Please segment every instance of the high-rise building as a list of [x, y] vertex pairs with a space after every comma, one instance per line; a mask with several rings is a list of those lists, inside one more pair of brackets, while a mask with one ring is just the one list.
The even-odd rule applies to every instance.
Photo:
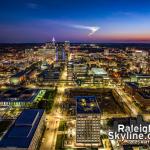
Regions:
[[63, 62], [64, 62], [66, 58], [66, 54], [63, 46], [58, 46], [56, 49], [56, 61]]
[[[39, 55], [44, 57], [42, 58], [46, 58], [47, 58], [47, 59], [47, 61], [52, 60], [55, 58], [56, 54], [56, 48], [55, 43], [55, 39], [53, 38], [51, 42], [47, 42], [43, 47], [38, 49], [38, 53], [41, 54]], [[46, 60], [46, 59], [43, 59], [45, 60]]]
[[52, 41], [53, 46], [55, 46], [55, 38], [53, 36]]
[[76, 144], [79, 146], [97, 146], [101, 145], [100, 138], [100, 110], [96, 100], [96, 97], [94, 96], [77, 96], [76, 99], [77, 100], [76, 105], [76, 112], [77, 110], [76, 119]]

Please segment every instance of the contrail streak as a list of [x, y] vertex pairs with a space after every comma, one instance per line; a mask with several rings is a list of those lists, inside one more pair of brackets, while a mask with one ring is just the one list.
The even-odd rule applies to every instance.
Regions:
[[92, 35], [100, 29], [100, 27], [96, 26], [91, 26], [77, 25], [73, 25], [72, 27], [80, 29], [86, 29], [92, 31], [87, 35], [90, 36]]

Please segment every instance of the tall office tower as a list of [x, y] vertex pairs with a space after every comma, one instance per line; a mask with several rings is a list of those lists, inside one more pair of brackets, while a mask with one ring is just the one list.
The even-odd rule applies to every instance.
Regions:
[[53, 36], [52, 41], [52, 45], [55, 46], [55, 38]]
[[64, 45], [64, 49], [66, 54], [66, 59], [67, 61], [70, 56], [70, 41], [65, 41]]
[[56, 52], [56, 48], [54, 40], [53, 40], [50, 42], [44, 43], [46, 44], [42, 46], [38, 49], [38, 53], [41, 57], [42, 62], [43, 60], [49, 62], [47, 63], [52, 63], [50, 62], [55, 61]]
[[55, 48], [55, 38], [53, 37], [51, 42], [47, 42], [44, 47], [46, 49], [50, 49]]
[[100, 110], [96, 100], [96, 97], [94, 96], [77, 96], [76, 99], [76, 112], [77, 110], [76, 119], [76, 142], [77, 146], [97, 146], [101, 145], [100, 138]]
[[63, 46], [58, 46], [56, 49], [56, 61], [63, 62], [64, 62], [66, 58], [66, 54]]
[[[71, 82], [73, 81], [73, 61], [68, 61], [67, 64], [67, 80]], [[69, 83], [68, 82], [68, 84], [69, 84]], [[70, 82], [70, 84], [71, 84], [71, 83]]]

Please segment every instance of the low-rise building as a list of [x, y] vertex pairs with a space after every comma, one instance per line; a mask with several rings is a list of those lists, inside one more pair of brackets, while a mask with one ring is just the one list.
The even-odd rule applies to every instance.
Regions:
[[0, 142], [0, 149], [3, 150], [36, 150], [38, 146], [40, 140], [44, 129], [44, 110], [40, 109], [27, 109], [23, 111], [6, 133]]
[[5, 107], [9, 106], [14, 107], [23, 107], [28, 108], [26, 107], [31, 107], [34, 103], [35, 102], [43, 97], [46, 91], [47, 90], [31, 89], [22, 88], [19, 88], [15, 89], [9, 89], [5, 91], [1, 91], [0, 96], [0, 106]]
[[140, 105], [144, 112], [145, 111], [150, 111], [150, 87], [140, 87], [138, 83], [134, 82], [127, 82], [125, 85], [125, 91], [129, 93], [134, 99], [136, 102], [137, 103]]

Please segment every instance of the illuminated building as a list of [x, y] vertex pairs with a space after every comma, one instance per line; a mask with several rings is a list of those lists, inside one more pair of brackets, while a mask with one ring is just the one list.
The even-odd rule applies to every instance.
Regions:
[[38, 49], [38, 54], [43, 57], [41, 58], [44, 60], [46, 60], [46, 57], [48, 62], [50, 60], [48, 59], [54, 60], [54, 59], [56, 55], [56, 49], [55, 40], [53, 36], [52, 42], [49, 42], [47, 43], [42, 47]]
[[74, 64], [74, 66], [73, 70], [77, 77], [78, 79], [81, 75], [81, 77], [85, 77], [87, 74], [87, 65], [85, 64], [76, 64], [78, 63]]
[[67, 80], [72, 81], [73, 79], [73, 61], [68, 61], [67, 66]]
[[70, 50], [70, 41], [65, 41], [64, 46], [65, 51], [69, 52]]
[[79, 146], [96, 146], [100, 145], [100, 110], [95, 97], [93, 96], [77, 96], [76, 99], [76, 144]]
[[143, 112], [147, 112], [145, 111], [149, 112], [150, 110], [150, 90], [149, 86], [147, 87], [140, 87], [140, 85], [138, 83], [134, 82], [126, 82], [125, 87], [125, 91], [129, 93], [134, 99], [137, 106], [138, 108], [139, 106], [141, 110], [142, 109]]
[[56, 49], [56, 61], [59, 62], [64, 62], [66, 58], [65, 50], [64, 50], [63, 46], [58, 46]]
[[138, 86], [150, 86], [150, 75], [142, 74], [133, 74], [135, 75], [131, 75], [131, 82], [136, 82], [140, 85]]
[[1, 91], [0, 96], [0, 106], [3, 107], [9, 107], [7, 106], [15, 107], [19, 107], [28, 108], [33, 106], [36, 101], [41, 99], [44, 95], [46, 91], [46, 90], [30, 89], [23, 88], [20, 88], [16, 89], [9, 89], [5, 91]]
[[47, 62], [43, 62], [41, 65], [41, 70], [45, 70], [48, 69], [49, 64], [48, 66]]
[[91, 68], [91, 71], [90, 69], [89, 74], [92, 78], [92, 82], [95, 83], [101, 83], [99, 82], [103, 83], [104, 81], [107, 82], [109, 81], [108, 75], [106, 71], [102, 68]]
[[132, 55], [135, 57], [139, 58], [144, 57], [148, 57], [148, 54], [150, 54], [146, 51], [140, 50], [136, 50], [134, 51], [133, 51]]
[[24, 70], [21, 71], [11, 76], [9, 80], [10, 84], [14, 85], [18, 85], [25, 82], [26, 81], [31, 78], [34, 78], [36, 73], [36, 69], [38, 68], [39, 63], [33, 63], [32, 65]]
[[40, 74], [38, 78], [38, 82], [43, 85], [53, 85], [51, 86], [57, 85], [57, 81], [59, 80], [60, 74], [60, 70], [56, 69], [52, 69], [54, 70], [45, 70]]
[[11, 77], [10, 79], [10, 83], [16, 85], [21, 83], [26, 80], [26, 78], [25, 71], [20, 71], [22, 72], [19, 72]]
[[107, 55], [105, 56], [109, 55], [109, 49], [104, 49], [104, 55]]
[[53, 36], [52, 41], [53, 46], [55, 46], [55, 38]]

